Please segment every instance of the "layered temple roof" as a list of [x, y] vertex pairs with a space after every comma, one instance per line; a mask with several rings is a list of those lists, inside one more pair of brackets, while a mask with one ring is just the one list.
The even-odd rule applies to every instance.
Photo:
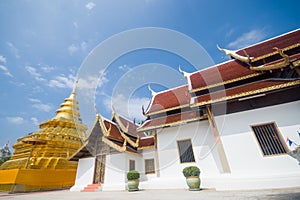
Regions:
[[159, 113], [168, 111], [189, 106], [189, 102], [191, 97], [189, 92], [188, 91], [188, 87], [189, 86], [185, 85], [180, 87], [165, 91], [154, 95], [150, 103], [150, 104], [144, 114], [147, 116], [157, 114]]
[[[197, 120], [207, 119], [206, 108], [214, 104], [223, 103], [227, 104], [227, 113], [235, 112], [292, 101], [300, 99], [300, 31], [299, 29], [282, 35], [242, 49], [235, 51], [228, 50], [217, 47], [233, 59], [193, 73], [184, 73], [189, 84], [155, 94], [154, 95], [147, 109], [143, 114], [149, 118], [137, 129], [140, 131], [146, 131], [159, 128], [191, 122]], [[256, 97], [256, 104], [251, 106], [249, 101], [245, 103], [247, 99], [252, 99]], [[286, 95], [282, 98], [280, 94]]]
[[154, 136], [148, 136], [142, 132], [137, 132], [137, 128], [138, 126], [134, 123], [121, 116], [114, 112], [111, 120], [103, 118], [101, 115], [97, 114], [96, 119], [84, 145], [71, 157], [71, 160], [75, 161], [81, 158], [100, 155], [105, 154], [109, 154], [117, 152], [123, 152], [139, 154], [142, 149], [146, 148], [150, 148], [154, 147]]

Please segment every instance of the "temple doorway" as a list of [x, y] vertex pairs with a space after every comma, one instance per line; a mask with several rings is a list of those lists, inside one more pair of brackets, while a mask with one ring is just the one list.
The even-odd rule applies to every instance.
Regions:
[[96, 155], [95, 163], [95, 167], [94, 178], [93, 183], [96, 184], [104, 183], [105, 169], [106, 155], [98, 155], [97, 157]]

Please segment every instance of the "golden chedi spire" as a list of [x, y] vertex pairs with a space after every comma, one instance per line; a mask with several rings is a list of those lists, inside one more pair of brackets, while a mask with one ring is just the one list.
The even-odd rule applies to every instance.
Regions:
[[76, 99], [76, 86], [75, 86], [70, 96], [64, 100], [64, 101], [60, 106], [60, 107], [56, 112], [56, 117], [55, 115], [54, 119], [59, 119], [61, 118], [69, 120], [79, 121], [80, 114], [79, 113], [78, 103]]
[[[60, 107], [56, 112], [56, 115], [51, 119], [39, 124], [39, 130], [18, 139], [16, 143], [13, 145], [14, 151], [13, 155], [10, 160], [4, 163], [0, 167], [0, 174], [7, 170], [17, 169], [28, 170], [34, 170], [36, 175], [38, 170], [51, 170], [51, 176], [55, 176], [56, 170], [68, 170], [64, 173], [72, 173], [71, 178], [74, 182], [77, 166], [77, 162], [67, 160], [74, 153], [81, 147], [82, 143], [85, 139], [85, 132], [88, 127], [81, 122], [78, 104], [76, 97], [76, 88], [75, 86], [70, 96], [64, 100]], [[37, 182], [32, 184], [40, 185], [37, 187], [43, 190], [43, 186], [38, 182], [43, 178], [39, 177], [33, 177]], [[74, 183], [70, 180], [68, 184], [72, 185]], [[0, 176], [0, 191], [2, 185]], [[31, 171], [26, 174], [30, 176]], [[57, 177], [57, 179], [61, 179], [63, 177]], [[44, 187], [49, 189], [49, 185]], [[52, 186], [56, 188], [58, 187]]]

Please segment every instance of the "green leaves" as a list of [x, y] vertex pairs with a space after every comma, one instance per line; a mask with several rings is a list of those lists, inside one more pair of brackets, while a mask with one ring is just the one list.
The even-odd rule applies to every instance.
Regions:
[[185, 167], [183, 170], [183, 174], [185, 177], [196, 176], [198, 177], [200, 174], [200, 169], [198, 167], [194, 166], [187, 166], [189, 167]]

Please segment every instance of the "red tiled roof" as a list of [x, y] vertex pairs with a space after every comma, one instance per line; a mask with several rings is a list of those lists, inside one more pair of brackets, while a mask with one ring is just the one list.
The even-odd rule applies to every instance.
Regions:
[[132, 122], [123, 117], [119, 115], [118, 116], [121, 122], [124, 127], [127, 127], [128, 124], [128, 131], [129, 132], [125, 133], [135, 137], [143, 137], [146, 135], [142, 132], [137, 132], [137, 128], [138, 126]]
[[[253, 76], [259, 72], [253, 71], [244, 66], [235, 60], [230, 60], [230, 61], [213, 66], [213, 67], [192, 73], [189, 77], [190, 88], [188, 88], [192, 91], [196, 91], [204, 87], [216, 84], [218, 84], [235, 79], [238, 79], [242, 77], [249, 77]], [[275, 52], [274, 47], [281, 49], [297, 44], [300, 45], [300, 29], [271, 39], [258, 44], [253, 45], [249, 47], [242, 49], [237, 52], [240, 55], [245, 56], [244, 49], [249, 56], [254, 58], [266, 55]]]
[[258, 94], [283, 88], [283, 87], [287, 87], [295, 85], [296, 84], [288, 85], [289, 84], [287, 83], [292, 83], [299, 82], [298, 85], [300, 82], [300, 80], [264, 80], [262, 81], [256, 82], [228, 89], [215, 92], [214, 92], [200, 96], [194, 99], [194, 103], [193, 106], [205, 105], [208, 104], [216, 102], [238, 98], [245, 97], [251, 95]]
[[230, 80], [239, 78], [243, 76], [251, 75], [252, 74], [256, 74], [257, 72], [251, 70], [245, 67], [238, 62], [234, 60], [230, 60], [230, 61], [223, 63], [222, 63], [211, 68], [206, 69], [193, 73], [189, 76], [191, 87], [190, 89], [193, 90], [204, 87], [206, 86], [224, 82]]
[[107, 120], [103, 120], [105, 125], [106, 129], [109, 130], [111, 126], [111, 129], [108, 137], [112, 139], [114, 139], [118, 141], [124, 141], [124, 139], [121, 135], [119, 128], [113, 123]]
[[190, 98], [190, 94], [188, 90], [188, 87], [189, 86], [185, 85], [180, 87], [169, 90], [156, 94], [153, 98], [146, 112], [145, 111], [145, 115], [149, 115], [154, 114], [161, 111], [172, 108], [185, 105], [189, 105]]
[[260, 56], [274, 52], [274, 47], [280, 48], [280, 49], [293, 45], [297, 43], [300, 43], [300, 29], [294, 31], [265, 41], [258, 44], [253, 45], [246, 48], [239, 50], [237, 53], [243, 56], [245, 56], [244, 51], [242, 50], [245, 50], [250, 57], [255, 57], [253, 58]]
[[185, 112], [172, 115], [165, 116], [158, 118], [151, 119], [144, 122], [142, 126], [138, 128], [138, 130], [143, 131], [150, 130], [156, 128], [166, 127], [167, 126], [174, 125], [185, 122], [190, 122], [201, 118], [200, 115], [201, 114], [197, 111], [192, 111], [188, 112]]
[[138, 148], [148, 147], [149, 146], [153, 146], [154, 144], [154, 138], [153, 136], [151, 137], [146, 137], [142, 138], [139, 140], [139, 144]]

